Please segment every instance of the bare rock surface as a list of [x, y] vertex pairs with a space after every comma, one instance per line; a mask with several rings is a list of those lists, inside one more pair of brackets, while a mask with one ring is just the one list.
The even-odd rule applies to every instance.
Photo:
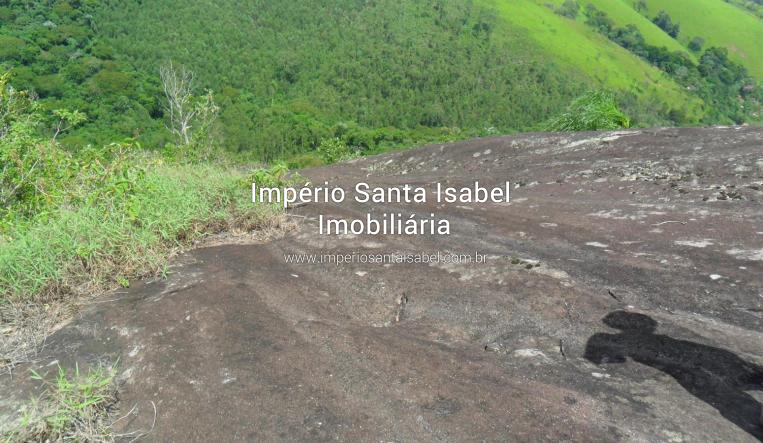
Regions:
[[[746, 442], [762, 440], [763, 360], [763, 128], [731, 127], [700, 129], [664, 129], [572, 134], [529, 134], [423, 147], [303, 172], [316, 183], [330, 182], [349, 189], [360, 180], [372, 185], [467, 186], [478, 180], [487, 187], [513, 181], [511, 204], [421, 204], [308, 204], [292, 211], [302, 226], [288, 237], [268, 244], [215, 246], [194, 250], [177, 260], [167, 280], [135, 284], [125, 294], [107, 295], [50, 338], [35, 368], [52, 371], [56, 361], [65, 366], [120, 360], [120, 411], [133, 413], [117, 424], [119, 431], [146, 430], [156, 423], [146, 441], [546, 441]], [[376, 211], [448, 218], [452, 228], [449, 236], [318, 236], [317, 216], [361, 218]], [[286, 264], [284, 254], [432, 252], [487, 255], [485, 264]], [[36, 387], [21, 374], [0, 379], [0, 417], [8, 418]]]

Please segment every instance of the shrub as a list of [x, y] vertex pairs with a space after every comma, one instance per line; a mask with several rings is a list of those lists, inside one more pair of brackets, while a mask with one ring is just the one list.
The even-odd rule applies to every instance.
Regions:
[[311, 153], [306, 153], [295, 156], [287, 160], [287, 166], [291, 169], [300, 169], [318, 167], [325, 165], [325, 162], [315, 153], [309, 152]]
[[5, 74], [0, 77], [0, 234], [4, 225], [19, 216], [26, 217], [42, 210], [47, 204], [56, 199], [62, 188], [60, 184], [68, 179], [72, 172], [70, 155], [57, 147], [55, 143], [37, 137], [37, 129], [41, 119], [37, 104], [24, 92], [17, 91], [8, 85], [9, 75]]
[[680, 26], [678, 23], [674, 23], [669, 15], [662, 9], [658, 14], [658, 15], [653, 18], [652, 21], [665, 32], [672, 37], [675, 38], [677, 37], [680, 31]]
[[371, 149], [375, 146], [374, 135], [373, 131], [363, 127], [361, 127], [354, 123], [343, 123], [338, 125], [334, 130], [335, 137], [337, 137], [348, 146], [363, 150]]
[[606, 35], [608, 35], [615, 26], [614, 22], [604, 12], [597, 9], [594, 5], [590, 3], [586, 5], [586, 23], [595, 28], [600, 32]]
[[547, 129], [553, 131], [575, 131], [608, 130], [630, 127], [630, 120], [624, 113], [619, 110], [614, 97], [611, 93], [602, 91], [590, 91], [573, 101], [564, 113], [549, 123]]
[[575, 19], [579, 13], [580, 7], [578, 3], [574, 0], [566, 0], [554, 11], [558, 14], [571, 19]]
[[384, 128], [379, 128], [372, 131], [374, 146], [395, 145], [405, 144], [408, 141], [406, 135], [403, 131], [393, 127], [382, 127]]
[[689, 42], [688, 47], [689, 49], [694, 52], [700, 52], [705, 42], [705, 40], [701, 37], [695, 37]]
[[260, 187], [264, 187], [275, 188], [288, 186], [292, 184], [287, 175], [288, 173], [288, 168], [286, 164], [282, 162], [277, 162], [270, 167], [258, 169], [256, 170], [241, 182], [247, 185], [253, 183]]
[[324, 162], [328, 164], [350, 159], [356, 156], [354, 152], [350, 149], [344, 141], [338, 138], [331, 138], [322, 140], [317, 150], [320, 157], [322, 158]]

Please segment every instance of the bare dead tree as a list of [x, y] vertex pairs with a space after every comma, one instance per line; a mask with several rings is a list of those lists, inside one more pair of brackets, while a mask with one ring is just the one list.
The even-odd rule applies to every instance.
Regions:
[[193, 99], [194, 74], [183, 67], [176, 68], [171, 61], [160, 68], [160, 75], [167, 102], [165, 109], [169, 117], [169, 123], [167, 127], [173, 134], [175, 134], [183, 145], [188, 145], [191, 141], [191, 135], [192, 123], [197, 112], [198, 108], [194, 106]]

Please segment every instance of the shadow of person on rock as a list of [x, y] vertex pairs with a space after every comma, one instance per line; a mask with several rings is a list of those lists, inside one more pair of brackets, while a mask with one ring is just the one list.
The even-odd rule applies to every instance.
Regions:
[[763, 426], [761, 412], [761, 404], [744, 391], [749, 390], [763, 391], [763, 367], [747, 362], [730, 351], [689, 341], [675, 339], [665, 335], [655, 334], [657, 322], [647, 315], [616, 310], [604, 317], [603, 323], [622, 332], [616, 334], [598, 333], [588, 339], [584, 357], [595, 364], [624, 363], [628, 357], [636, 362], [653, 367], [671, 376], [691, 394], [718, 410], [724, 417], [759, 440], [763, 442]]

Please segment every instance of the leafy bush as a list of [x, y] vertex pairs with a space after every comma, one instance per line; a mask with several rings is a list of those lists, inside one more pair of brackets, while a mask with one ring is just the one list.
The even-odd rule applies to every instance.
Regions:
[[590, 91], [573, 101], [564, 113], [550, 122], [546, 128], [551, 131], [576, 131], [609, 130], [630, 127], [630, 119], [619, 110], [614, 97], [611, 93], [602, 91]]
[[580, 5], [574, 0], [566, 0], [554, 11], [558, 14], [571, 19], [575, 19], [578, 14], [580, 9]]
[[242, 183], [246, 185], [253, 183], [260, 187], [266, 187], [273, 188], [289, 186], [293, 183], [288, 176], [288, 166], [282, 162], [277, 162], [270, 167], [258, 169], [242, 180]]
[[[58, 147], [54, 141], [41, 139], [37, 135], [37, 127], [42, 119], [37, 104], [24, 92], [17, 91], [8, 85], [9, 74], [0, 75], [0, 233], [3, 226], [18, 216], [26, 217], [38, 212], [58, 198], [63, 188], [61, 184], [69, 179], [75, 170], [71, 156], [66, 152]], [[67, 119], [78, 121], [82, 118], [81, 114], [60, 110], [55, 115], [60, 119], [58, 129], [63, 130]]]
[[672, 37], [675, 38], [679, 35], [680, 29], [680, 25], [677, 23], [673, 23], [671, 18], [666, 11], [662, 10], [652, 20], [655, 24]]
[[695, 37], [689, 42], [688, 47], [689, 49], [694, 52], [700, 52], [705, 42], [705, 40], [701, 37]]
[[357, 157], [357, 154], [351, 150], [343, 140], [338, 138], [323, 139], [317, 149], [318, 153], [325, 163], [329, 164], [350, 159]]
[[615, 26], [614, 22], [610, 19], [606, 13], [598, 9], [592, 4], [586, 4], [586, 23], [607, 36]]

